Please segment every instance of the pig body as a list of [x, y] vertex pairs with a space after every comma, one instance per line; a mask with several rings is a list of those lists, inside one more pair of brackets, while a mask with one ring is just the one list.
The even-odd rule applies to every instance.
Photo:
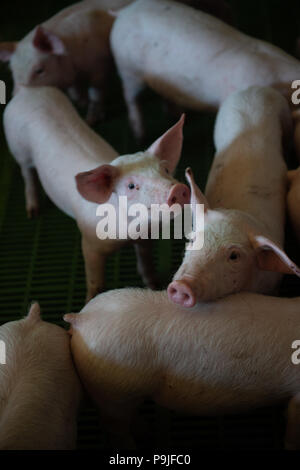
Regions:
[[277, 91], [271, 88], [251, 87], [249, 89], [237, 92], [228, 97], [221, 107], [217, 117], [214, 136], [216, 149], [216, 153], [208, 179], [205, 197], [192, 181], [194, 203], [206, 204], [204, 235], [204, 247], [200, 250], [186, 251], [184, 260], [168, 290], [171, 300], [186, 306], [192, 306], [198, 300], [212, 300], [228, 294], [244, 290], [268, 294], [276, 292], [282, 273], [296, 273], [299, 277], [300, 271], [283, 252], [287, 182], [286, 177], [287, 169], [283, 156], [282, 139], [291, 127], [291, 119], [288, 105], [284, 97]]
[[[111, 35], [112, 49], [122, 81], [131, 124], [135, 135], [140, 138], [143, 134], [143, 125], [138, 100], [138, 96], [146, 84], [158, 93], [181, 107], [198, 110], [205, 109], [217, 109], [227, 96], [236, 91], [254, 85], [279, 87], [285, 94], [290, 94], [290, 83], [300, 75], [300, 62], [273, 45], [245, 35], [214, 17], [186, 6], [166, 0], [138, 0], [121, 11], [114, 24]], [[133, 23], [135, 28], [130, 27]]]
[[[129, 240], [117, 237], [102, 240], [96, 230], [98, 219], [96, 213], [98, 205], [105, 202], [113, 205], [118, 216], [119, 196], [126, 196], [128, 204], [143, 203], [149, 208], [152, 203], [163, 204], [174, 198], [182, 204], [189, 201], [189, 189], [184, 185], [178, 185], [171, 175], [175, 170], [181, 152], [183, 119], [159, 139], [145, 152], [119, 157], [115, 150], [89, 128], [80, 118], [69, 101], [60, 90], [48, 87], [22, 87], [5, 109], [4, 123], [6, 135], [10, 149], [21, 167], [25, 183], [25, 191], [27, 210], [30, 215], [35, 214], [39, 209], [34, 167], [37, 172], [46, 193], [59, 208], [71, 217], [75, 218], [83, 236], [82, 244], [87, 276], [88, 299], [104, 288], [104, 273], [105, 257], [120, 247]], [[139, 270], [146, 283], [152, 284], [153, 270], [147, 251], [138, 239], [136, 244]], [[75, 175], [78, 176], [76, 188]]]
[[[105, 293], [93, 299], [79, 314], [67, 314], [64, 319], [71, 324], [71, 348], [78, 372], [86, 389], [99, 407], [101, 417], [111, 425], [110, 431], [114, 433], [113, 423], [125, 433], [129, 427], [128, 413], [145, 398], [150, 398], [159, 404], [178, 411], [207, 416], [242, 412], [253, 408], [291, 399], [290, 409], [299, 401], [300, 383], [300, 369], [291, 362], [292, 345], [300, 330], [300, 321], [299, 317], [300, 299], [282, 299], [250, 293], [239, 293], [211, 303], [201, 303], [188, 311], [169, 302], [166, 292], [152, 292], [141, 289], [124, 289]], [[299, 446], [299, 415], [291, 413], [288, 425], [288, 444]], [[292, 433], [293, 418], [297, 419], [298, 435]]]
[[0, 450], [45, 450], [72, 449], [76, 448], [77, 426], [76, 419], [81, 393], [81, 386], [72, 361], [68, 334], [60, 327], [45, 322], [40, 319], [39, 306], [36, 304], [31, 307], [30, 313], [25, 319], [4, 324], [0, 328], [0, 340], [6, 343], [6, 364], [0, 365]]

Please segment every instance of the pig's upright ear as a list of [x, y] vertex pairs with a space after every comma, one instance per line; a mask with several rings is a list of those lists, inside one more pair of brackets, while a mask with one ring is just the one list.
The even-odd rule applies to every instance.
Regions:
[[5, 62], [9, 62], [13, 54], [14, 53], [18, 43], [16, 42], [3, 42], [1, 43], [0, 44], [0, 61]]
[[109, 199], [113, 191], [114, 186], [115, 182], [119, 175], [119, 169], [111, 165], [103, 165], [91, 171], [81, 173], [76, 176], [76, 180], [77, 188], [82, 197], [89, 201], [94, 202], [99, 204], [104, 203]]
[[164, 134], [159, 138], [148, 148], [148, 152], [156, 156], [161, 160], [166, 161], [168, 169], [170, 173], [174, 172], [179, 161], [181, 156], [183, 141], [183, 127], [185, 119], [185, 115], [183, 114], [178, 122]]
[[209, 209], [209, 204], [205, 196], [195, 182], [193, 174], [191, 168], [187, 168], [185, 172], [186, 178], [190, 186], [191, 192], [191, 198], [190, 203], [192, 206], [192, 210], [194, 211], [195, 204], [204, 204], [204, 210], [206, 214]]
[[40, 316], [41, 312], [40, 310], [40, 306], [38, 302], [33, 302], [30, 307], [29, 312], [26, 318], [27, 319], [31, 321], [38, 321], [41, 319]]
[[41, 26], [37, 26], [34, 34], [33, 41], [33, 45], [41, 52], [56, 55], [66, 55], [66, 49], [64, 44], [60, 37], [55, 34], [47, 30]]
[[257, 261], [259, 268], [263, 270], [277, 272], [285, 274], [294, 274], [300, 277], [300, 269], [286, 254], [279, 246], [269, 239], [261, 235], [250, 234], [249, 237], [250, 242], [254, 249], [256, 253]]

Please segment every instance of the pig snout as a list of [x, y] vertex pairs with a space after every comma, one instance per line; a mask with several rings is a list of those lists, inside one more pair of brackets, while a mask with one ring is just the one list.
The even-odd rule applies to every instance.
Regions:
[[183, 207], [185, 203], [186, 204], [189, 204], [190, 200], [190, 191], [188, 187], [184, 184], [178, 183], [171, 187], [167, 200], [167, 203], [170, 207], [174, 204], [178, 204]]
[[170, 302], [171, 301], [184, 307], [189, 307], [189, 308], [193, 307], [196, 303], [196, 296], [192, 288], [187, 281], [173, 281], [168, 287], [167, 291]]

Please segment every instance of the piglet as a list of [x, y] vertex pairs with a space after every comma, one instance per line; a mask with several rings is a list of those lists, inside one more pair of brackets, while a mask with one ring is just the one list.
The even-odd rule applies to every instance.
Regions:
[[111, 46], [121, 78], [130, 121], [135, 136], [140, 139], [144, 133], [139, 97], [141, 91], [148, 86], [168, 100], [185, 109], [201, 110], [206, 109], [216, 110], [228, 95], [237, 90], [245, 89], [252, 85], [274, 86], [279, 88], [283, 93], [290, 95], [291, 91], [290, 83], [300, 77], [300, 62], [278, 48], [263, 41], [249, 37], [214, 17], [185, 5], [166, 0], [138, 0], [121, 10], [113, 26], [111, 34]]
[[234, 93], [224, 102], [217, 116], [214, 137], [216, 153], [208, 179], [205, 197], [195, 183], [191, 170], [187, 171], [186, 175], [192, 190], [191, 200], [194, 213], [196, 203], [205, 205], [204, 230], [204, 247], [199, 250], [187, 250], [183, 261], [168, 289], [170, 300], [190, 308], [198, 301], [207, 301], [240, 291], [251, 291], [268, 294], [276, 292], [282, 273], [295, 274], [300, 277], [300, 270], [287, 256], [283, 250], [287, 185], [286, 178], [287, 169], [283, 157], [282, 139], [292, 124], [288, 105], [284, 97], [272, 88], [252, 87], [246, 90]]
[[70, 339], [66, 331], [60, 327], [40, 320], [40, 306], [36, 303], [31, 306], [29, 313], [25, 319], [4, 324], [0, 328], [0, 340], [5, 346], [5, 363], [0, 365], [0, 450], [63, 450], [74, 449], [76, 445], [77, 427], [76, 418], [82, 391], [81, 386], [72, 361], [70, 347]]
[[80, 104], [89, 101], [87, 120], [91, 125], [99, 118], [103, 116], [103, 100], [112, 63], [109, 41], [109, 37], [112, 25], [115, 18], [110, 12], [110, 8], [119, 8], [129, 4], [133, 0], [87, 0], [75, 4], [63, 10], [28, 33], [21, 41], [0, 43], [0, 60], [9, 62], [13, 75], [15, 93], [20, 85], [40, 86], [45, 85], [52, 85], [69, 91], [70, 96]]
[[[180, 158], [183, 140], [182, 132], [184, 117], [145, 151], [130, 155], [118, 156], [115, 150], [93, 131], [87, 125], [79, 116], [65, 95], [57, 89], [49, 87], [21, 87], [18, 93], [5, 108], [4, 119], [5, 132], [10, 149], [21, 167], [25, 183], [26, 206], [29, 215], [35, 214], [39, 207], [34, 167], [47, 194], [60, 209], [75, 219], [82, 234], [82, 244], [87, 280], [88, 300], [104, 288], [105, 258], [130, 240], [128, 230], [122, 238], [117, 232], [115, 237], [106, 238], [105, 227], [97, 231], [99, 219], [96, 213], [99, 204], [108, 203], [114, 207], [120, 223], [127, 217], [126, 213], [119, 213], [119, 196], [127, 197], [128, 213], [133, 204], [142, 203], [148, 211], [145, 223], [149, 221], [151, 204], [167, 204], [171, 206], [176, 203], [182, 206], [189, 202], [190, 192], [186, 185], [177, 183], [172, 175]], [[148, 286], [154, 287], [153, 272], [147, 241], [138, 238], [135, 243], [138, 260], [138, 270]]]
[[71, 348], [77, 369], [85, 388], [98, 406], [102, 422], [106, 427], [113, 445], [129, 447], [134, 445], [130, 432], [131, 416], [136, 407], [146, 398], [150, 398], [160, 405], [182, 412], [200, 415], [214, 415], [244, 412], [260, 406], [289, 401], [286, 447], [300, 449], [300, 367], [292, 362], [294, 341], [299, 340], [300, 324], [300, 298], [278, 298], [251, 293], [239, 293], [211, 303], [201, 303], [189, 310], [169, 302], [167, 292], [154, 292], [144, 289], [122, 289], [107, 292], [96, 297], [78, 314], [68, 314], [63, 317], [71, 326]]

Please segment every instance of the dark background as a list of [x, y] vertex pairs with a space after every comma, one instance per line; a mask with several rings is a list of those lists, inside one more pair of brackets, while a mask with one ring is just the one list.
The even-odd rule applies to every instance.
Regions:
[[[34, 221], [27, 220], [24, 206], [23, 183], [19, 169], [8, 152], [1, 125], [0, 136], [0, 324], [19, 318], [27, 312], [29, 303], [33, 300], [40, 300], [44, 319], [62, 324], [62, 314], [82, 309], [85, 292], [85, 283], [80, 245], [80, 235], [73, 220], [63, 214], [43, 195], [42, 215]], [[279, 408], [263, 409], [249, 415], [211, 418], [198, 418], [181, 416], [147, 403], [141, 412], [151, 426], [151, 445], [141, 438], [141, 446], [178, 447], [195, 447], [201, 449], [235, 449], [242, 448], [271, 449], [282, 448], [284, 427], [283, 410]], [[239, 29], [253, 36], [267, 40], [293, 54], [297, 37], [300, 33], [300, 2], [291, 0], [243, 1], [231, 0], [234, 18]], [[193, 167], [198, 182], [203, 190], [213, 155], [213, 143], [212, 138], [214, 115], [189, 113], [184, 131], [185, 139], [182, 160], [178, 169], [178, 178], [183, 180], [184, 168], [189, 165]], [[0, 12], [0, 41], [19, 40], [36, 25], [72, 3], [67, 1], [2, 1]], [[108, 103], [107, 120], [97, 127], [97, 131], [122, 154], [140, 150], [131, 135], [118, 79], [114, 76]], [[142, 285], [136, 271], [134, 254], [130, 247], [111, 257], [108, 263], [106, 276], [108, 288]], [[163, 285], [167, 284], [181, 260], [183, 243], [159, 241], [155, 246], [154, 257]], [[172, 123], [169, 116], [164, 112], [161, 101], [154, 93], [148, 91], [144, 98], [144, 104], [149, 144], [155, 139]], [[80, 416], [79, 439], [79, 449], [102, 448], [104, 440], [92, 405], [86, 404]], [[281, 295], [299, 295], [299, 281], [291, 277], [285, 277]], [[287, 231], [287, 250], [292, 257], [299, 261], [298, 249], [288, 226]], [[5, 81], [10, 91], [10, 74], [6, 65], [0, 65], [0, 79]], [[1, 114], [4, 106], [0, 106]]]

